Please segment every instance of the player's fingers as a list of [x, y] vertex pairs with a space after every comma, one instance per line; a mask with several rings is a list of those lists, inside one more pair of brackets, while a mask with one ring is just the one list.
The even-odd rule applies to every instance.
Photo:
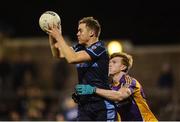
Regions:
[[53, 25], [48, 24], [48, 29], [51, 30], [53, 29]]
[[79, 86], [77, 84], [75, 87], [76, 92], [77, 91], [79, 90]]
[[124, 85], [127, 84], [128, 84], [129, 81], [128, 80], [127, 76], [125, 76], [125, 81], [126, 81]]
[[84, 85], [77, 85], [76, 88], [78, 90], [82, 90], [83, 86]]
[[58, 28], [57, 27], [54, 22], [52, 27], [54, 28]]
[[50, 29], [46, 28], [44, 28], [45, 32], [49, 34], [52, 32]]
[[124, 85], [125, 87], [129, 87], [131, 83], [131, 80], [129, 76], [127, 76], [129, 75], [125, 76], [126, 83]]
[[58, 24], [57, 28], [60, 29], [61, 25], [59, 21], [58, 23], [57, 26]]
[[124, 87], [124, 83], [121, 83], [121, 88]]
[[79, 91], [79, 87], [77, 86], [75, 86], [75, 91]]
[[132, 83], [132, 79], [129, 75], [128, 77], [129, 81], [129, 85], [133, 84]]
[[84, 93], [81, 91], [79, 91], [78, 94], [81, 95]]
[[79, 95], [83, 94], [82, 93], [82, 91], [80, 91], [76, 90], [76, 94]]

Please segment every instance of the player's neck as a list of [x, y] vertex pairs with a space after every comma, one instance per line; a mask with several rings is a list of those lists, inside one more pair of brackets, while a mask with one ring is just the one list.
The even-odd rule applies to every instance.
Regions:
[[88, 47], [97, 42], [98, 40], [98, 38], [94, 38], [96, 37], [92, 38], [86, 43], [86, 47]]
[[120, 72], [120, 73], [114, 75], [113, 78], [114, 81], [119, 81], [121, 78], [125, 73], [124, 72]]

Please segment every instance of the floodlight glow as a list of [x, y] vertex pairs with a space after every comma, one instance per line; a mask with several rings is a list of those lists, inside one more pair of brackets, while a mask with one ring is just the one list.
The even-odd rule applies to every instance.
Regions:
[[122, 52], [122, 46], [120, 42], [118, 41], [111, 41], [108, 43], [108, 47], [107, 45], [109, 55], [111, 55], [113, 53], [118, 52]]

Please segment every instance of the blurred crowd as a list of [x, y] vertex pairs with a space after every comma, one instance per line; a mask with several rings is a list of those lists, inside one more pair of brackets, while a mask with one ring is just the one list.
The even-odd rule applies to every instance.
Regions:
[[[0, 121], [31, 121], [35, 120], [40, 121], [71, 121], [76, 119], [77, 113], [77, 106], [71, 98], [71, 92], [66, 92], [66, 88], [65, 86], [67, 79], [69, 76], [68, 71], [68, 67], [63, 60], [56, 62], [48, 72], [52, 74], [52, 79], [48, 83], [52, 82], [53, 86], [51, 86], [48, 84], [50, 88], [49, 93], [46, 87], [43, 87], [45, 83], [40, 76], [40, 72], [44, 72], [44, 68], [39, 68], [39, 64], [33, 59], [32, 52], [29, 53], [27, 48], [23, 49], [15, 46], [10, 48], [5, 46], [5, 40], [7, 39], [6, 35], [0, 32], [0, 97]], [[36, 52], [35, 55], [39, 55]], [[41, 61], [45, 61], [42, 58]], [[31, 51], [34, 49], [30, 49]]]
[[0, 120], [4, 120], [9, 121], [9, 120], [22, 121], [28, 121], [39, 120], [44, 121], [48, 120], [53, 121], [55, 120], [60, 121], [70, 121], [75, 119], [77, 115], [77, 106], [71, 98], [70, 94], [64, 92], [63, 85], [62, 81], [65, 81], [68, 76], [66, 68], [62, 61], [57, 63], [54, 67], [53, 74], [54, 74], [53, 79], [53, 85], [54, 83], [52, 94], [56, 91], [58, 95], [48, 95], [46, 91], [37, 81], [38, 77], [38, 71], [36, 63], [32, 61], [30, 55], [21, 55], [21, 57], [17, 57], [11, 58], [14, 60], [8, 60], [5, 55], [1, 54], [0, 57], [0, 96], [1, 94], [0, 101]]

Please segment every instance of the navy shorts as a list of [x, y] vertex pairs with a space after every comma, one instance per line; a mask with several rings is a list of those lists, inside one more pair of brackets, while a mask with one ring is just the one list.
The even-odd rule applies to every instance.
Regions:
[[87, 102], [88, 103], [78, 105], [78, 114], [77, 121], [117, 121], [117, 113], [114, 105], [110, 102], [106, 100], [99, 100], [101, 101]]

